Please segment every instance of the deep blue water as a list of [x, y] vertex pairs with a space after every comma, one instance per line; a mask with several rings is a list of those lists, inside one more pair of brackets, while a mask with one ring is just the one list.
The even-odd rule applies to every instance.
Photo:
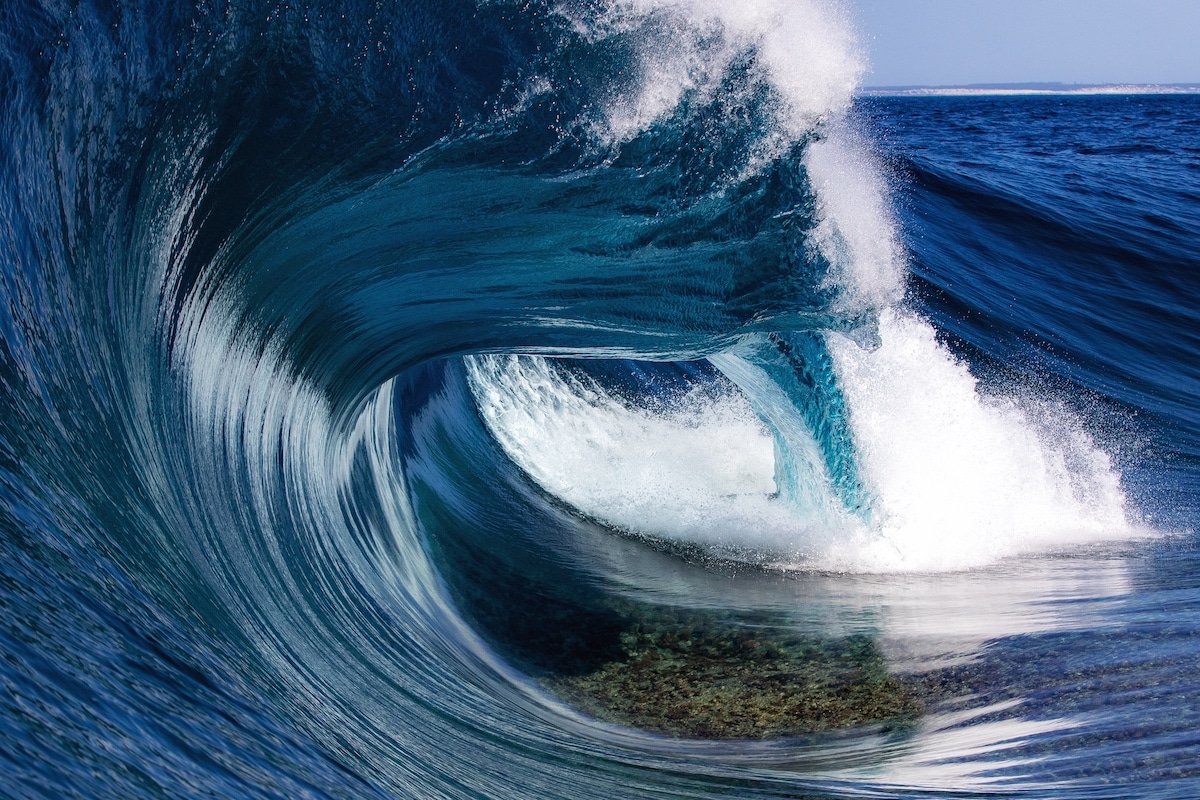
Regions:
[[[751, 3], [721, 12], [671, 4], [440, 3], [435, 7], [253, 3], [15, 3], [0, 16], [0, 795], [16, 797], [1195, 797], [1200, 788], [1200, 547], [1200, 96], [851, 98], [858, 65], [837, 17], [805, 4]], [[811, 679], [843, 716], [803, 709], [772, 723], [791, 687]]]

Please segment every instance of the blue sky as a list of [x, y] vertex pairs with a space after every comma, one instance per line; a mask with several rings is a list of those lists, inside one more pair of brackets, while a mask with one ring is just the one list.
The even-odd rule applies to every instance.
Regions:
[[1200, 0], [921, 0], [849, 0], [873, 68], [863, 82], [868, 86], [1033, 82], [1096, 83], [1200, 83]]

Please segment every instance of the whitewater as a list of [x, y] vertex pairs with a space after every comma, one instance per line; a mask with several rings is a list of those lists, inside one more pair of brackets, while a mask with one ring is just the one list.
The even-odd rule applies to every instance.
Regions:
[[857, 97], [866, 62], [846, 5], [809, 0], [447, 3], [432, 8], [265, 3], [20, 4], [0, 17], [0, 599], [0, 794], [16, 797], [1194, 797], [1199, 769], [1195, 526], [1200, 510], [1200, 197], [1195, 190], [1200, 97], [1179, 95]]

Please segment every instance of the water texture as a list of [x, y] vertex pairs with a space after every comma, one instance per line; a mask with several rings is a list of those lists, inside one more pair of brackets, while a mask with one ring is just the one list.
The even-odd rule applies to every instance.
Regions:
[[33, 797], [1194, 797], [1200, 789], [1197, 527], [1200, 502], [1200, 96], [854, 98], [864, 61], [843, 7], [814, 2], [450, 2], [435, 4], [17, 3], [0, 13], [0, 796]]

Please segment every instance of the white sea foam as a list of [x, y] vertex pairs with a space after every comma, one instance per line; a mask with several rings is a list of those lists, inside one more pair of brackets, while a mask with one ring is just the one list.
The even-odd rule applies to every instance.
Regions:
[[932, 326], [910, 313], [888, 308], [880, 315], [880, 346], [869, 351], [836, 334], [828, 338], [849, 410], [862, 478], [875, 496], [873, 527], [878, 539], [856, 558], [867, 568], [952, 569], [982, 564], [1010, 555], [1132, 534], [1119, 478], [1108, 457], [1079, 423], [1064, 412], [1039, 414], [1010, 398], [981, 396], [972, 374], [936, 341]]
[[636, 58], [631, 66], [636, 74], [622, 76], [628, 83], [606, 103], [605, 112], [608, 134], [618, 141], [628, 140], [677, 107], [687, 91], [709, 95], [716, 90], [736, 57], [752, 51], [756, 67], [776, 90], [783, 104], [778, 121], [782, 141], [790, 141], [810, 130], [818, 121], [843, 111], [849, 106], [865, 65], [847, 15], [839, 2], [812, 0], [744, 0], [735, 4], [718, 0], [627, 0], [585, 9], [564, 5], [560, 10], [584, 36], [593, 40], [621, 39], [632, 44]]
[[512, 459], [543, 488], [591, 517], [634, 534], [710, 546], [726, 551], [777, 553], [784, 537], [798, 546], [823, 533], [814, 515], [803, 515], [774, 501], [774, 440], [741, 395], [733, 392], [716, 397], [706, 394], [676, 398], [660, 410], [630, 407], [588, 380], [563, 375], [548, 359], [530, 356], [478, 356], [466, 359], [469, 382], [487, 426]]
[[[711, 547], [718, 554], [793, 568], [853, 571], [950, 570], [983, 565], [1003, 557], [1131, 534], [1119, 481], [1106, 456], [1076, 422], [1061, 418], [1037, 420], [1012, 400], [981, 398], [969, 372], [938, 345], [928, 324], [912, 316], [886, 312], [881, 325], [881, 346], [868, 351], [840, 337], [830, 340], [852, 417], [862, 476], [875, 500], [867, 523], [849, 512], [829, 513], [838, 503], [826, 480], [814, 483], [817, 496], [797, 505], [774, 496], [774, 441], [739, 393], [683, 397], [661, 409], [630, 407], [587, 380], [564, 376], [548, 359], [526, 356], [482, 356], [467, 359], [468, 379], [486, 424], [512, 459], [546, 490], [591, 517], [633, 534]], [[824, 475], [814, 445], [788, 441], [788, 447], [801, 446], [814, 472]]]
[[806, 148], [804, 162], [817, 198], [819, 223], [811, 238], [812, 246], [818, 247], [832, 266], [827, 280], [837, 283], [848, 292], [846, 299], [855, 305], [879, 308], [894, 304], [902, 295], [904, 262], [891, 214], [885, 183], [865, 143], [847, 123], [840, 121], [831, 126], [827, 136]]
[[[854, 571], [953, 570], [983, 565], [1007, 556], [1134, 534], [1118, 473], [1079, 420], [1009, 398], [984, 396], [970, 371], [937, 342], [933, 327], [902, 304], [904, 259], [881, 172], [844, 114], [863, 68], [853, 34], [836, 5], [755, 0], [732, 4], [706, 0], [630, 0], [578, 24], [598, 38], [637, 29], [642, 70], [631, 96], [614, 103], [608, 119], [614, 136], [628, 138], [674, 107], [687, 90], [712, 91], [736, 53], [750, 46], [787, 107], [779, 122], [781, 138], [793, 139], [817, 126], [822, 134], [805, 148], [804, 163], [816, 195], [818, 223], [808, 242], [831, 264], [827, 280], [839, 290], [836, 311], [879, 320], [868, 336], [826, 335], [840, 389], [845, 397], [861, 480], [871, 503], [866, 515], [845, 510], [833, 490], [814, 438], [802, 425], [779, 431], [777, 442], [752, 412], [781, 402], [760, 369], [731, 353], [712, 360], [744, 393], [687, 397], [657, 409], [630, 407], [584, 379], [569, 377], [541, 358], [486, 356], [466, 359], [470, 384], [488, 428], [508, 453], [541, 487], [590, 516], [632, 533], [713, 547], [721, 553], [800, 568]], [[783, 447], [800, 466], [800, 488], [784, 501], [774, 485], [775, 459]], [[645, 29], [647, 19], [657, 20], [657, 33]]]

